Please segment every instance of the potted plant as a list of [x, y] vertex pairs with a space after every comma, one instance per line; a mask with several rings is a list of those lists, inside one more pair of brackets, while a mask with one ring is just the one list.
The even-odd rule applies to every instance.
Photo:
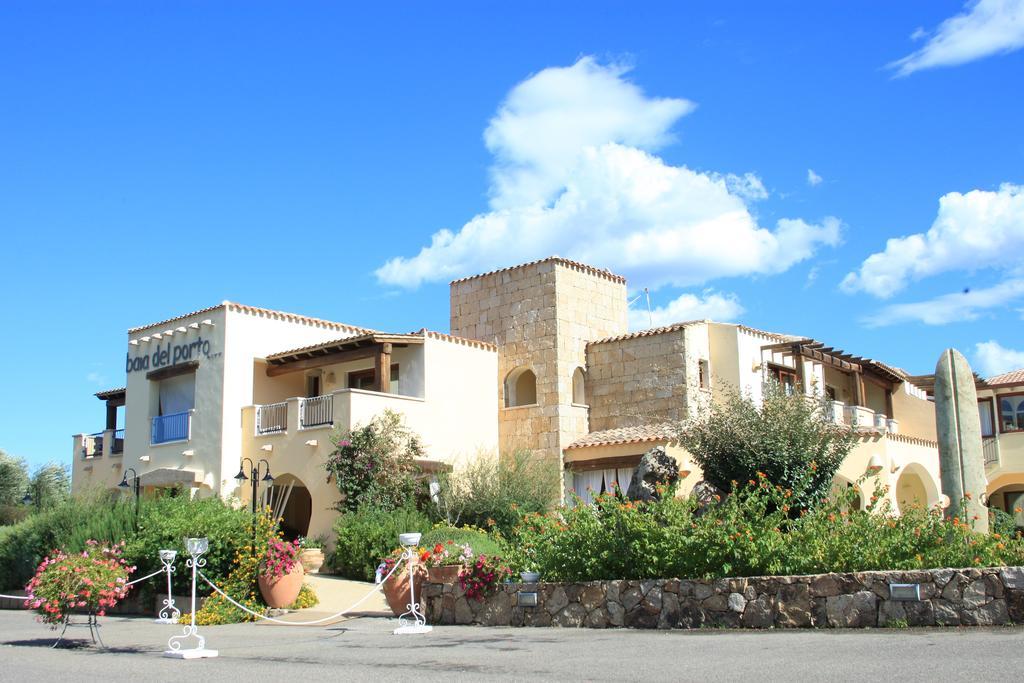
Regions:
[[285, 608], [294, 603], [302, 587], [304, 572], [298, 556], [300, 551], [298, 541], [286, 542], [276, 537], [269, 540], [259, 571], [258, 584], [262, 595], [267, 605], [272, 608]]
[[323, 549], [325, 545], [325, 540], [323, 536], [318, 536], [313, 538], [307, 537], [298, 538], [300, 550], [299, 559], [306, 574], [313, 574], [318, 573], [325, 560]]
[[129, 592], [128, 577], [136, 568], [130, 566], [121, 558], [124, 542], [109, 546], [102, 546], [94, 540], [89, 540], [85, 551], [69, 555], [61, 551], [55, 551], [45, 558], [26, 587], [25, 607], [37, 611], [42, 622], [50, 625], [54, 628], [61, 623], [67, 623], [73, 611], [84, 611], [90, 615], [90, 623], [97, 617], [105, 615], [107, 610], [114, 607]]
[[421, 587], [427, 576], [427, 571], [423, 565], [431, 553], [423, 548], [413, 548], [413, 558], [409, 565], [403, 566], [395, 572], [391, 573], [395, 566], [401, 559], [405, 549], [400, 548], [395, 550], [387, 557], [383, 559], [378, 569], [381, 576], [386, 577], [381, 584], [387, 602], [396, 617], [409, 610], [411, 602], [409, 575], [410, 569], [412, 573], [418, 602], [422, 598]]
[[454, 584], [458, 579], [460, 571], [469, 563], [473, 562], [474, 554], [470, 544], [457, 545], [453, 541], [449, 540], [444, 543], [437, 543], [427, 557], [424, 563], [427, 569], [427, 580], [433, 583]]

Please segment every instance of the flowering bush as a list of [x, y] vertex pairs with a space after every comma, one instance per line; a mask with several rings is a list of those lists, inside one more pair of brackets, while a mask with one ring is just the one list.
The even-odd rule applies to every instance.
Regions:
[[449, 540], [444, 543], [438, 543], [428, 550], [419, 554], [421, 563], [428, 567], [436, 567], [456, 565], [468, 565], [473, 561], [474, 555], [472, 547], [468, 544], [456, 545], [453, 541]]
[[527, 517], [510, 540], [512, 553], [530, 551], [538, 569], [549, 579], [559, 581], [664, 578], [709, 578], [947, 567], [1018, 566], [1024, 563], [1024, 540], [999, 533], [977, 534], [965, 512], [947, 519], [938, 509], [907, 505], [895, 516], [885, 487], [878, 487], [863, 510], [855, 510], [854, 498], [860, 496], [857, 486], [824, 499], [813, 500], [810, 509], [799, 508], [805, 498], [788, 488], [770, 483], [766, 473], [758, 472], [745, 483], [732, 482], [732, 493], [699, 510], [696, 499], [668, 497], [648, 503], [620, 500], [610, 495], [598, 496], [594, 505], [579, 504], [545, 517]]
[[24, 607], [38, 611], [42, 621], [55, 626], [65, 620], [72, 610], [78, 609], [104, 616], [107, 609], [114, 607], [129, 592], [128, 577], [135, 569], [121, 558], [124, 542], [109, 546], [100, 546], [95, 540], [89, 540], [85, 551], [74, 554], [67, 554], [62, 551], [55, 551], [41, 563], [26, 587], [28, 595]]
[[482, 600], [489, 594], [494, 591], [499, 584], [511, 576], [511, 570], [505, 565], [500, 557], [480, 555], [474, 563], [459, 573], [459, 583], [467, 598]]
[[269, 539], [264, 557], [260, 567], [260, 572], [263, 577], [273, 582], [290, 573], [299, 562], [298, 558], [301, 548], [298, 540], [289, 543], [276, 536]]

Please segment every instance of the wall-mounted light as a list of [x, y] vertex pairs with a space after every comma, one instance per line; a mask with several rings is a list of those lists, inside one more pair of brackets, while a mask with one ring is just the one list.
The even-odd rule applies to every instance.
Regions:
[[877, 475], [884, 467], [881, 457], [875, 453], [869, 460], [866, 470], [867, 473], [871, 475]]
[[901, 461], [898, 456], [893, 456], [891, 460], [890, 467], [890, 473], [896, 473], [903, 465]]
[[945, 494], [941, 494], [939, 498], [939, 506], [943, 509], [948, 509], [951, 503], [949, 496]]

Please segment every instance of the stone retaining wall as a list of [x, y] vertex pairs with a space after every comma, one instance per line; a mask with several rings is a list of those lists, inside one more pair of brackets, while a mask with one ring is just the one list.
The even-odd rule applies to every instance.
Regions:
[[[712, 627], [741, 628], [842, 628], [883, 626], [904, 620], [908, 626], [993, 625], [1024, 622], [1024, 567], [873, 572], [779, 577], [760, 577], [707, 580], [626, 580], [573, 583], [504, 584], [484, 601], [467, 599], [458, 585], [424, 583], [422, 591], [429, 623], [498, 626], [626, 627], [659, 629]], [[919, 584], [920, 600], [893, 600], [889, 584]], [[520, 606], [519, 593], [536, 594], [537, 606]]]

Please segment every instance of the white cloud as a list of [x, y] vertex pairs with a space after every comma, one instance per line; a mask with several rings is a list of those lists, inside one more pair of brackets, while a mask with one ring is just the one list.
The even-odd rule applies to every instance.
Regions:
[[915, 42], [927, 37], [928, 33], [923, 27], [917, 27], [909, 36], [910, 40]]
[[[901, 59], [888, 64], [888, 68], [896, 70], [896, 76], [906, 76], [916, 71], [930, 68], [959, 65], [996, 54], [1012, 52], [1024, 47], [1024, 0], [976, 0], [965, 5], [965, 11], [942, 22], [932, 36], [920, 49]], [[928, 34], [919, 28], [911, 36], [911, 40], [918, 40]]]
[[379, 281], [408, 288], [556, 254], [609, 268], [640, 279], [652, 289], [667, 284], [694, 286], [719, 277], [778, 273], [811, 256], [820, 245], [837, 245], [840, 237], [840, 221], [829, 217], [816, 224], [797, 219], [780, 219], [771, 228], [759, 225], [746, 203], [768, 196], [763, 183], [755, 174], [737, 175], [699, 172], [667, 163], [651, 153], [672, 139], [671, 126], [695, 106], [686, 100], [647, 97], [637, 86], [624, 79], [627, 69], [619, 65], [603, 66], [586, 57], [570, 67], [546, 69], [514, 87], [485, 132], [485, 141], [495, 156], [491, 189], [491, 211], [477, 215], [456, 231], [440, 230], [414, 257], [394, 257], [375, 271]]
[[976, 363], [980, 369], [979, 373], [984, 377], [989, 377], [1018, 369], [1024, 368], [1024, 351], [1015, 350], [1004, 347], [994, 340], [976, 344], [974, 356]]
[[989, 288], [943, 295], [924, 301], [886, 306], [877, 313], [863, 320], [870, 327], [877, 327], [912, 321], [921, 322], [930, 325], [941, 325], [956, 322], [975, 320], [986, 310], [1006, 306], [1024, 296], [1024, 279], [1011, 279]]
[[822, 183], [823, 178], [812, 169], [807, 169], [807, 184], [813, 187], [818, 185]]
[[710, 290], [706, 290], [699, 295], [687, 293], [678, 297], [665, 306], [653, 308], [649, 313], [646, 307], [646, 302], [642, 297], [629, 311], [629, 323], [631, 329], [636, 330], [663, 326], [688, 320], [707, 319], [719, 321], [731, 321], [739, 317], [745, 310], [740, 303], [736, 295], [731, 293], [723, 294]]
[[845, 292], [865, 291], [884, 299], [905, 287], [909, 280], [915, 280], [949, 271], [969, 271], [982, 268], [1006, 269], [1012, 272], [1021, 271], [1024, 248], [1024, 187], [1004, 183], [997, 192], [976, 190], [963, 194], [953, 191], [940, 198], [937, 217], [928, 232], [887, 240], [885, 251], [869, 255], [856, 273], [849, 273], [840, 284]]
[[85, 378], [88, 383], [94, 384], [98, 386], [102, 386], [106, 384], [106, 380], [105, 376], [98, 372], [95, 371], [87, 373]]

